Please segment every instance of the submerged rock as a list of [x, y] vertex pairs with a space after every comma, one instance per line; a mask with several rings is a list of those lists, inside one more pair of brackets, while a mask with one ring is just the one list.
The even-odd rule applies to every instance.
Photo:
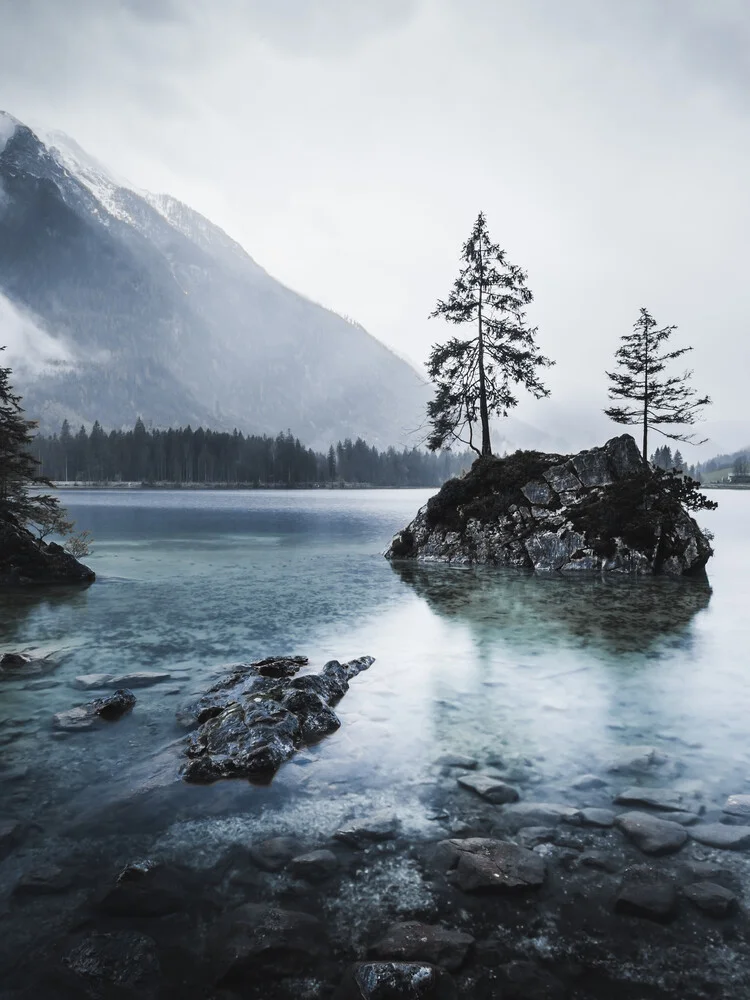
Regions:
[[740, 850], [750, 848], [750, 826], [727, 825], [720, 823], [702, 823], [690, 827], [689, 833], [692, 838], [702, 844], [719, 849]]
[[117, 675], [102, 673], [95, 673], [77, 676], [74, 680], [74, 687], [83, 690], [102, 688], [135, 688], [151, 686], [171, 679], [171, 674], [166, 672], [142, 671], [127, 674]]
[[626, 870], [619, 890], [615, 899], [615, 911], [622, 914], [643, 917], [658, 922], [666, 923], [672, 920], [676, 914], [676, 892], [672, 882], [656, 870], [645, 865], [636, 865]]
[[0, 678], [21, 679], [49, 674], [57, 668], [58, 662], [49, 656], [39, 657], [33, 657], [27, 654], [10, 652], [0, 656]]
[[320, 673], [295, 676], [308, 659], [301, 657], [275, 657], [234, 668], [229, 676], [213, 686], [199, 702], [180, 713], [181, 720], [199, 724], [199, 728], [186, 740], [185, 753], [188, 759], [182, 770], [183, 777], [191, 782], [209, 783], [222, 778], [237, 777], [247, 778], [269, 776], [292, 757], [298, 747], [313, 743], [339, 728], [340, 721], [331, 707], [347, 692], [350, 680], [371, 665], [373, 657], [361, 657], [343, 664], [335, 660], [327, 662]]
[[439, 926], [426, 924], [416, 921], [407, 921], [394, 924], [388, 929], [384, 937], [370, 949], [374, 957], [396, 959], [408, 961], [421, 960], [454, 972], [460, 968], [474, 942], [473, 935]]
[[[413, 522], [395, 536], [385, 555], [390, 560], [413, 559], [463, 564], [488, 564], [563, 573], [591, 572], [684, 575], [700, 573], [713, 552], [706, 536], [660, 480], [661, 473], [647, 470], [632, 436], [623, 434], [602, 446], [570, 456], [521, 451], [505, 458], [481, 457], [463, 478], [450, 480], [418, 513]], [[646, 490], [654, 494], [654, 501], [644, 506], [643, 497]]]
[[472, 790], [488, 801], [497, 804], [515, 803], [519, 798], [519, 793], [515, 788], [496, 776], [492, 776], [485, 773], [463, 774], [456, 779], [461, 787]]
[[78, 731], [92, 728], [98, 720], [115, 721], [131, 710], [136, 703], [136, 699], [133, 693], [127, 689], [121, 689], [108, 696], [57, 714], [53, 716], [53, 725], [56, 729], [64, 731]]
[[457, 885], [465, 891], [489, 890], [497, 893], [538, 887], [544, 882], [546, 868], [543, 859], [531, 850], [508, 842], [487, 838], [468, 838], [443, 841], [438, 844], [436, 861], [439, 866], [452, 873]]
[[683, 891], [686, 897], [697, 907], [711, 916], [722, 918], [728, 915], [736, 908], [737, 898], [735, 894], [721, 885], [707, 881], [694, 883], [685, 887]]
[[351, 967], [333, 1000], [457, 1000], [459, 995], [455, 983], [446, 971], [427, 963], [385, 962], [364, 962]]
[[8, 521], [0, 520], [0, 586], [24, 586], [62, 584], [87, 584], [95, 581], [95, 573], [55, 542], [46, 543], [39, 540], [28, 530]]
[[636, 846], [645, 853], [655, 855], [663, 855], [676, 852], [684, 845], [688, 838], [688, 834], [685, 828], [680, 824], [660, 819], [650, 814], [636, 811], [619, 814], [615, 819], [615, 823]]

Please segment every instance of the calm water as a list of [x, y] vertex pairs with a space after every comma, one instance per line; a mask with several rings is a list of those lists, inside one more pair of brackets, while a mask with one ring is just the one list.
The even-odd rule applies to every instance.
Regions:
[[[683, 779], [699, 778], [716, 801], [729, 792], [749, 791], [750, 643], [750, 492], [722, 492], [719, 511], [701, 516], [715, 534], [716, 555], [709, 567], [710, 587], [690, 582], [541, 579], [513, 573], [410, 567], [400, 571], [381, 558], [387, 542], [429, 496], [427, 491], [196, 493], [93, 491], [64, 496], [70, 512], [96, 539], [90, 563], [100, 579], [84, 592], [0, 595], [0, 650], [55, 652], [60, 668], [43, 682], [3, 681], [0, 690], [0, 792], [4, 812], [34, 824], [25, 844], [0, 866], [0, 890], [38, 860], [87, 851], [126, 860], [138, 849], [200, 862], [227, 844], [262, 830], [331, 833], [343, 819], [375, 807], [394, 810], [414, 833], [434, 830], [430, 797], [438, 755], [451, 751], [526, 762], [542, 800], [567, 796], [573, 776], [603, 767], [624, 745], [652, 744], [668, 752]], [[222, 665], [284, 652], [307, 654], [316, 670], [328, 659], [373, 654], [376, 664], [356, 679], [337, 710], [343, 726], [336, 734], [287, 763], [268, 788], [230, 781], [206, 788], [186, 786], [178, 779], [176, 707], [207, 686]], [[72, 689], [74, 676], [95, 671], [119, 672], [169, 670], [172, 680], [137, 692], [138, 704], [130, 716], [94, 732], [55, 734], [50, 716], [93, 697]]]

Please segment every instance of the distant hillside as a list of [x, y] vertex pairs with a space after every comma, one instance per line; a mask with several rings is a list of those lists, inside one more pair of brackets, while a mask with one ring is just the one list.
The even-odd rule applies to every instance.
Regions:
[[55, 432], [66, 417], [74, 427], [99, 419], [107, 427], [132, 426], [140, 414], [158, 426], [193, 425], [271, 434], [287, 427], [309, 446], [321, 448], [338, 439], [361, 436], [379, 447], [415, 443], [429, 391], [416, 371], [359, 326], [307, 300], [272, 278], [230, 237], [202, 216], [170, 197], [141, 194], [122, 185], [67, 137], [54, 134], [44, 138], [0, 111], [0, 343], [10, 341], [9, 362], [28, 414], [41, 418], [42, 427]]

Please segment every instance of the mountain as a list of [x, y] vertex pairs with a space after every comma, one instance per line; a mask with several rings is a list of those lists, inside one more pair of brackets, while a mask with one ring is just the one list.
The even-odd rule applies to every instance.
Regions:
[[379, 447], [416, 442], [429, 391], [416, 371], [359, 326], [306, 299], [275, 280], [221, 229], [173, 197], [135, 192], [64, 135], [36, 132], [0, 111], [0, 344], [9, 343], [8, 359], [28, 414], [54, 432], [66, 417], [73, 426], [99, 419], [105, 427], [131, 426], [139, 415], [159, 426], [191, 424], [272, 434], [289, 429], [308, 445], [321, 448], [341, 438], [361, 436]]

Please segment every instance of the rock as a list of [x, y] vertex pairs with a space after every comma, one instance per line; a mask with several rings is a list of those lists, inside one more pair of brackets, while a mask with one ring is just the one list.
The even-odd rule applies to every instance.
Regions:
[[465, 770], [472, 770], [476, 769], [478, 765], [478, 761], [474, 758], [457, 754], [445, 754], [437, 759], [435, 763], [443, 767], [450, 768], [459, 768]]
[[683, 793], [674, 790], [666, 789], [638, 787], [630, 787], [618, 794], [614, 800], [616, 804], [631, 805], [643, 805], [664, 811], [684, 811], [687, 799]]
[[64, 891], [72, 884], [72, 876], [56, 865], [47, 864], [41, 866], [26, 873], [19, 879], [13, 890], [13, 894], [18, 896], [29, 895], [41, 895], [52, 894]]
[[303, 745], [314, 743], [339, 728], [341, 722], [331, 708], [348, 690], [349, 680], [370, 666], [374, 659], [366, 655], [343, 664], [330, 660], [318, 674], [297, 675], [306, 657], [275, 657], [234, 667], [228, 676], [218, 682], [197, 702], [178, 712], [178, 720], [187, 725], [199, 724], [198, 730], [187, 738], [183, 749], [188, 760], [181, 770], [186, 781], [208, 783], [222, 778], [237, 777], [267, 779]]
[[140, 671], [127, 674], [112, 676], [105, 682], [104, 686], [110, 688], [137, 688], [148, 687], [171, 679], [171, 674], [167, 672], [147, 671]]
[[531, 849], [544, 843], [550, 843], [555, 842], [557, 831], [554, 827], [532, 826], [534, 827], [524, 827], [520, 829], [517, 835], [517, 840], [524, 846]]
[[114, 885], [106, 888], [95, 901], [96, 908], [101, 913], [118, 917], [157, 917], [185, 911], [196, 894], [200, 881], [191, 870], [146, 859], [126, 866], [119, 874]]
[[386, 962], [363, 962], [355, 965], [348, 972], [334, 996], [334, 1000], [458, 1000], [459, 995], [454, 982], [447, 971], [426, 963]]
[[[5, 678], [19, 680], [49, 674], [57, 668], [58, 662], [49, 656], [33, 657], [27, 654], [17, 653], [5, 653], [0, 656], [0, 679]], [[55, 684], [49, 681], [36, 683]]]
[[282, 700], [282, 706], [298, 718], [303, 741], [308, 745], [314, 743], [338, 729], [341, 724], [334, 711], [329, 707], [321, 696], [313, 692], [298, 690], [292, 690]]
[[620, 866], [616, 860], [604, 851], [590, 850], [583, 851], [578, 859], [579, 865], [610, 873], [616, 872]]
[[142, 998], [146, 1000], [156, 1000], [159, 994], [160, 965], [154, 940], [144, 934], [129, 929], [109, 933], [99, 932], [88, 934], [64, 955], [63, 962], [79, 979], [82, 988], [80, 995], [94, 997]]
[[456, 779], [460, 786], [473, 791], [494, 804], [503, 804], [515, 802], [519, 799], [519, 792], [500, 778], [483, 773], [461, 775]]
[[737, 898], [734, 893], [720, 885], [710, 882], [698, 882], [686, 886], [683, 890], [686, 897], [701, 910], [712, 916], [721, 918], [727, 916], [736, 908]]
[[645, 853], [659, 856], [677, 852], [688, 839], [688, 834], [684, 827], [679, 824], [659, 819], [648, 813], [634, 811], [621, 814], [616, 817], [615, 823], [636, 846]]
[[592, 774], [584, 774], [573, 780], [571, 786], [573, 789], [582, 791], [598, 789], [606, 786], [607, 782], [599, 776]]
[[474, 938], [469, 934], [435, 925], [424, 924], [417, 921], [407, 921], [392, 925], [381, 940], [374, 945], [371, 950], [374, 957], [407, 961], [421, 960], [451, 971], [459, 969], [464, 962], [469, 950], [474, 943]]
[[0, 818], [0, 860], [16, 845], [20, 837], [22, 827], [20, 822], [11, 818]]
[[87, 584], [95, 581], [95, 573], [77, 560], [56, 543], [39, 541], [30, 531], [3, 519], [0, 523], [0, 587], [70, 584]]
[[668, 922], [675, 916], [676, 904], [676, 894], [673, 884], [657, 871], [647, 866], [633, 866], [626, 871], [615, 901], [615, 911], [623, 914], [643, 917], [659, 922]]
[[566, 805], [542, 802], [519, 802], [508, 805], [503, 808], [503, 817], [508, 817], [517, 828], [524, 826], [544, 826], [564, 822], [575, 824], [580, 822], [581, 815], [580, 810]]
[[93, 673], [76, 676], [72, 686], [80, 690], [90, 690], [104, 687], [107, 682], [111, 680], [113, 675], [108, 673]]
[[[665, 491], [663, 482], [645, 468], [634, 440], [629, 434], [609, 440], [603, 447], [568, 456], [519, 451], [505, 458], [481, 457], [462, 478], [450, 480], [422, 508], [412, 522], [395, 536], [385, 556], [392, 560], [413, 559], [468, 564], [477, 563], [532, 568], [539, 572], [662, 573], [679, 576], [700, 572], [712, 554], [708, 539], [680, 503]], [[660, 503], [644, 508], [642, 501], [644, 488], [660, 492]]]
[[534, 962], [516, 961], [498, 967], [498, 978], [502, 991], [502, 1000], [565, 1000], [567, 993], [565, 986], [552, 974]]
[[678, 823], [684, 826], [691, 826], [700, 821], [700, 814], [686, 811], [663, 811], [665, 812], [658, 811], [653, 814], [656, 818]]
[[223, 923], [220, 942], [224, 958], [224, 971], [219, 984], [228, 987], [241, 987], [248, 981], [256, 981], [261, 977], [280, 978], [301, 973], [312, 967], [325, 948], [326, 938], [323, 926], [318, 919], [306, 913], [282, 909], [270, 904], [245, 904], [228, 914]]
[[295, 876], [304, 878], [312, 882], [322, 881], [334, 874], [338, 868], [338, 859], [332, 851], [325, 849], [320, 849], [293, 857], [289, 864], [289, 869]]
[[746, 817], [750, 817], [750, 795], [746, 794], [735, 794], [728, 797], [722, 811], [733, 816]]
[[250, 855], [255, 864], [266, 871], [281, 871], [295, 856], [299, 855], [302, 849], [302, 844], [298, 839], [288, 836], [281, 836], [268, 839], [251, 846]]
[[274, 701], [263, 701], [246, 709], [236, 702], [204, 724], [197, 733], [189, 737], [186, 750], [189, 759], [182, 772], [184, 778], [190, 782], [209, 783], [221, 778], [236, 777], [251, 777], [271, 773], [292, 756], [301, 738], [300, 726], [296, 716]]
[[82, 706], [78, 706], [70, 710], [56, 714], [53, 718], [53, 725], [56, 729], [66, 731], [76, 731], [92, 728], [100, 718], [109, 721], [115, 721], [131, 710], [136, 703], [136, 699], [132, 692], [126, 689], [116, 690], [112, 695], [101, 698]]
[[604, 808], [592, 808], [581, 809], [581, 825], [586, 826], [600, 827], [604, 828], [613, 826], [615, 819], [615, 813], [611, 810]]
[[508, 842], [486, 838], [468, 838], [443, 841], [438, 844], [437, 863], [447, 871], [453, 871], [453, 877], [460, 888], [466, 891], [488, 890], [498, 892], [527, 889], [540, 886], [544, 881], [546, 869], [543, 859], [528, 849]]
[[614, 773], [646, 773], [657, 767], [667, 763], [669, 757], [653, 746], [632, 746], [622, 748], [616, 757], [608, 763], [607, 770]]
[[385, 813], [380, 813], [363, 820], [355, 821], [335, 832], [334, 838], [350, 846], [357, 848], [363, 848], [372, 843], [394, 839], [400, 827], [400, 822], [396, 816]]
[[750, 826], [741, 826], [727, 825], [720, 823], [701, 823], [689, 828], [689, 834], [693, 839], [702, 844], [719, 849], [740, 850], [750, 847]]

